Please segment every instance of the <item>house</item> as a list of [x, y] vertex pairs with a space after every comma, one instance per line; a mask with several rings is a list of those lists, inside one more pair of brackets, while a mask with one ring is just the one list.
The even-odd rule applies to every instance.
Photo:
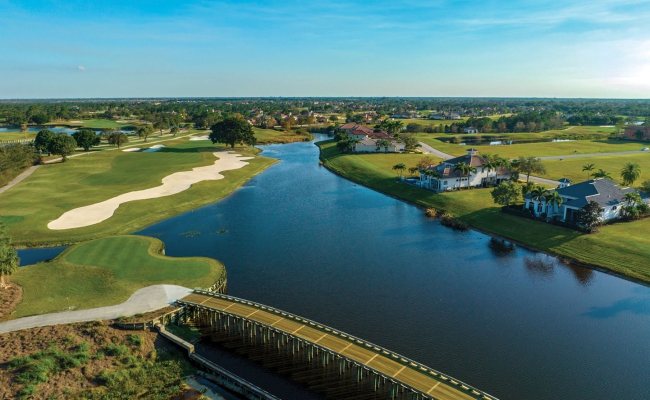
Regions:
[[551, 204], [544, 198], [539, 199], [530, 194], [524, 196], [525, 202], [524, 209], [528, 209], [537, 216], [544, 214], [548, 217], [555, 217], [569, 223], [575, 223], [578, 212], [591, 201], [597, 202], [603, 209], [601, 220], [605, 221], [621, 217], [622, 208], [628, 204], [623, 197], [628, 193], [639, 193], [644, 202], [648, 202], [649, 196], [633, 188], [627, 187], [621, 187], [615, 182], [608, 179], [598, 178], [572, 185], [567, 178], [560, 180], [560, 185], [555, 191], [562, 197], [563, 201], [561, 205]]
[[639, 126], [635, 125], [631, 125], [624, 128], [624, 130], [621, 135], [622, 138], [630, 140], [641, 140], [645, 141], [650, 140], [650, 128], [648, 127]]
[[384, 139], [384, 143], [389, 143], [389, 146], [381, 146], [380, 139], [365, 138], [361, 140], [353, 145], [352, 152], [361, 153], [368, 153], [387, 152], [385, 153], [403, 152], [405, 148], [405, 143], [396, 140], [391, 138], [389, 139]]
[[[442, 162], [436, 166], [432, 166], [420, 172], [420, 186], [438, 191], [450, 190], [463, 187], [478, 187], [485, 186], [489, 184], [496, 184], [511, 178], [511, 172], [508, 168], [498, 167], [492, 170], [484, 166], [487, 164], [487, 159], [479, 155], [477, 150], [473, 149], [468, 149], [466, 155], [450, 159]], [[456, 170], [455, 167], [457, 163], [464, 163], [476, 169], [476, 172], [470, 172], [469, 175], [464, 175], [460, 170]]]
[[479, 129], [474, 127], [468, 127], [463, 130], [464, 133], [472, 134], [479, 133]]
[[443, 112], [441, 113], [437, 113], [431, 114], [430, 119], [439, 120], [460, 120], [461, 118], [460, 114], [456, 112]]

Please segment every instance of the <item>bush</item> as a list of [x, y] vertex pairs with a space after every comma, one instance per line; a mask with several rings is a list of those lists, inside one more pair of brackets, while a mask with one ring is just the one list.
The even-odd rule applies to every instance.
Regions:
[[469, 227], [466, 223], [447, 213], [445, 213], [440, 217], [441, 221], [441, 224], [445, 226], [450, 227], [455, 230], [459, 230], [464, 231], [469, 229]]
[[125, 355], [129, 353], [129, 349], [125, 346], [124, 345], [108, 344], [105, 349], [105, 353], [111, 356], [120, 356]]
[[143, 339], [140, 335], [134, 334], [130, 334], [127, 336], [127, 340], [131, 346], [137, 347], [139, 349], [142, 347]]
[[438, 211], [436, 209], [432, 208], [429, 208], [425, 210], [425, 215], [429, 218], [434, 218], [438, 215]]

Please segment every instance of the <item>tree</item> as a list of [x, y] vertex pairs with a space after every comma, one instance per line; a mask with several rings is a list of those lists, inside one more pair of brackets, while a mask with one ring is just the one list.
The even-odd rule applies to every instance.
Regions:
[[7, 277], [14, 273], [18, 268], [20, 260], [16, 252], [11, 243], [11, 239], [6, 232], [4, 225], [1, 221], [0, 224], [0, 289], [6, 288], [5, 277]]
[[55, 155], [60, 155], [63, 162], [67, 161], [67, 156], [74, 154], [77, 147], [77, 144], [74, 138], [70, 136], [65, 133], [59, 133], [53, 138], [48, 147], [48, 153]]
[[641, 172], [638, 163], [627, 163], [621, 171], [620, 175], [623, 180], [623, 185], [630, 186], [639, 178]]
[[491, 192], [491, 194], [495, 203], [509, 207], [510, 204], [516, 202], [521, 198], [522, 194], [522, 189], [521, 185], [516, 182], [509, 181], [507, 182], [503, 182], [495, 187]]
[[184, 129], [185, 129], [188, 134], [192, 128], [193, 124], [191, 123], [186, 123], [184, 127]]
[[178, 126], [172, 126], [170, 132], [173, 136], [177, 136], [175, 135], [178, 134], [180, 130]]
[[24, 135], [26, 141], [27, 138], [28, 127], [27, 123], [21, 123], [21, 131]]
[[622, 121], [618, 121], [615, 125], [614, 132], [617, 138], [620, 137], [620, 134], [624, 127], [624, 122]]
[[334, 122], [336, 122], [340, 119], [337, 116], [333, 115], [332, 114], [329, 118], [329, 121]]
[[525, 173], [527, 178], [526, 182], [528, 182], [529, 178], [532, 173], [537, 174], [545, 175], [547, 172], [545, 167], [543, 163], [540, 158], [530, 157], [522, 157], [524, 156], [518, 158], [517, 163], [517, 167], [521, 172]]
[[462, 187], [462, 177], [466, 176], [468, 177], [468, 181], [467, 185], [469, 188], [469, 175], [472, 173], [476, 173], [477, 169], [468, 164], [464, 162], [459, 162], [454, 165], [454, 171], [460, 171], [461, 173], [461, 182], [460, 187]]
[[150, 125], [146, 125], [137, 129], [137, 133], [139, 137], [144, 139], [144, 142], [146, 142], [148, 137], [149, 136], [154, 133], [154, 127]]
[[351, 151], [354, 147], [355, 144], [361, 142], [357, 139], [354, 139], [346, 138], [337, 142], [337, 148], [343, 153]]
[[107, 141], [109, 145], [116, 145], [119, 149], [123, 144], [128, 143], [129, 140], [127, 135], [121, 132], [117, 133], [113, 133], [111, 134], [107, 137]]
[[435, 162], [433, 158], [429, 156], [427, 156], [422, 158], [417, 162], [416, 167], [421, 171], [426, 169], [434, 164]]
[[549, 194], [548, 190], [541, 186], [537, 185], [532, 189], [530, 193], [531, 195], [531, 200], [535, 200], [541, 202], [546, 202], [546, 195]]
[[597, 202], [593, 201], [588, 201], [590, 202], [577, 212], [577, 221], [592, 231], [601, 225], [601, 215], [604, 210], [600, 206]]
[[611, 175], [602, 169], [599, 169], [598, 171], [593, 174], [593, 178], [599, 178], [612, 179]]
[[415, 176], [415, 175], [419, 170], [417, 166], [413, 167], [409, 167], [408, 169], [409, 173], [411, 176]]
[[398, 174], [401, 179], [403, 172], [406, 169], [406, 165], [402, 163], [401, 163], [394, 165], [392, 168], [393, 170], [398, 171]]
[[[153, 124], [153, 128], [159, 130], [160, 130], [160, 134], [162, 135], [163, 131], [163, 129], [167, 127], [169, 125], [167, 124], [166, 124], [164, 120], [158, 120]], [[146, 142], [146, 139], [145, 140]]]
[[72, 134], [72, 135], [78, 146], [84, 148], [85, 151], [88, 151], [90, 147], [99, 145], [101, 140], [99, 136], [93, 131], [88, 129], [81, 129]]
[[582, 171], [585, 172], [586, 170], [588, 177], [587, 179], [589, 180], [591, 172], [594, 169], [595, 165], [596, 164], [588, 163], [582, 167]]
[[411, 135], [403, 135], [402, 140], [404, 141], [406, 150], [413, 150], [418, 147], [422, 147], [421, 146], [419, 142], [415, 136]]
[[558, 208], [562, 205], [564, 200], [559, 193], [555, 190], [548, 192], [546, 196], [545, 197], [545, 201], [547, 205], [547, 214], [551, 214], [549, 212], [548, 213], [549, 209], [548, 207], [550, 206], [550, 209], [554, 212], [556, 208]]
[[233, 149], [237, 143], [241, 143], [249, 145], [253, 145], [256, 143], [256, 139], [250, 125], [246, 121], [241, 118], [233, 117], [228, 117], [223, 120], [215, 124], [211, 127], [212, 133], [208, 136], [213, 143], [224, 143], [230, 145]]
[[643, 182], [641, 187], [641, 191], [645, 193], [650, 195], [650, 180], [647, 180]]
[[391, 146], [391, 142], [385, 139], [380, 139], [376, 141], [377, 151], [379, 151], [382, 147], [384, 148], [384, 152], [387, 152], [389, 147]]
[[37, 134], [33, 144], [35, 149], [40, 153], [47, 150], [50, 143], [56, 136], [56, 134], [49, 130], [40, 130]]
[[627, 192], [623, 197], [623, 198], [627, 203], [628, 206], [635, 206], [641, 203], [642, 203], [642, 199], [640, 195], [638, 193], [634, 192]]
[[639, 129], [635, 131], [635, 136], [638, 141], [642, 141], [643, 140], [644, 132], [641, 130]]

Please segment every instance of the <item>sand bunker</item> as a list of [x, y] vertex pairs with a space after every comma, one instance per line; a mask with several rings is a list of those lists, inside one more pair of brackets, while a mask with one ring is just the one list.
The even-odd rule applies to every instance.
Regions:
[[242, 160], [248, 160], [255, 157], [243, 157], [238, 154], [230, 152], [214, 152], [215, 156], [219, 157], [212, 166], [196, 167], [191, 171], [179, 172], [169, 175], [162, 179], [162, 186], [126, 193], [102, 202], [70, 210], [57, 219], [48, 224], [48, 228], [54, 230], [62, 230], [83, 227], [99, 223], [111, 217], [120, 204], [131, 201], [156, 198], [172, 195], [181, 192], [190, 188], [192, 184], [207, 180], [219, 180], [225, 177], [219, 173], [223, 171], [238, 169], [249, 164]]
[[137, 152], [141, 150], [141, 148], [137, 147], [133, 147], [135, 148], [128, 148], [121, 151], [125, 152]]
[[162, 148], [166, 146], [165, 145], [159, 144], [157, 145], [151, 146], [150, 148], [143, 150], [143, 154], [145, 152], [154, 152], [158, 151]]
[[202, 136], [194, 136], [190, 138], [190, 141], [206, 140], [210, 140], [208, 135], [204, 135]]

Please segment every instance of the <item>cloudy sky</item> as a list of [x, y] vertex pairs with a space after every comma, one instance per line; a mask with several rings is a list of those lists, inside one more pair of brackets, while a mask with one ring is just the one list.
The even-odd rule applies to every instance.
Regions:
[[445, 96], [650, 98], [650, 1], [606, 0], [576, 1], [452, 1], [438, 0], [307, 2], [279, 1], [101, 1], [0, 1], [0, 98], [98, 97], [235, 96]]

